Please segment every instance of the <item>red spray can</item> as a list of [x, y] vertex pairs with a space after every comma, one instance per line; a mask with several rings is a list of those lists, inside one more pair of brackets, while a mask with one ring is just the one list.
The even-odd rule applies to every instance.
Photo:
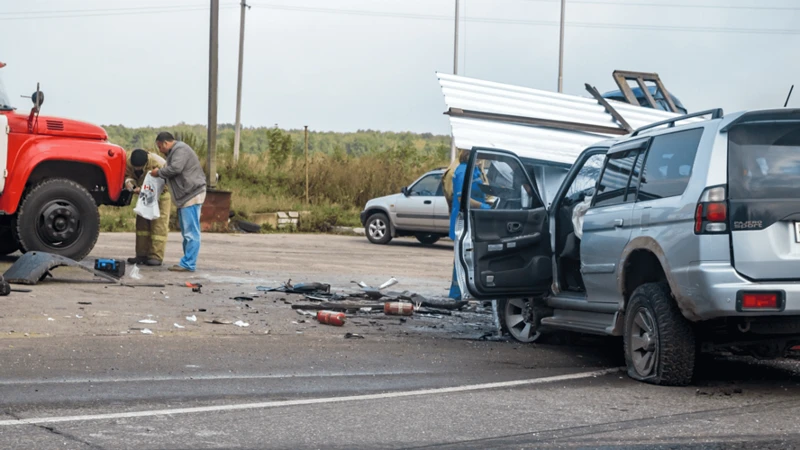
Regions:
[[336, 326], [343, 326], [345, 322], [346, 318], [345, 314], [341, 312], [329, 311], [318, 311], [317, 316], [317, 320], [322, 324], [326, 324]]
[[384, 313], [388, 315], [399, 315], [408, 316], [413, 315], [414, 308], [412, 304], [408, 303], [400, 302], [386, 302], [384, 305]]

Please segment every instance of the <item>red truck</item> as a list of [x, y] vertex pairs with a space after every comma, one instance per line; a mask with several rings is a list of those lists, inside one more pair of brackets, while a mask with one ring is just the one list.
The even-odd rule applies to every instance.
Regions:
[[31, 96], [34, 104], [29, 114], [17, 114], [0, 82], [0, 256], [18, 251], [43, 251], [79, 260], [87, 256], [93, 248], [99, 235], [100, 226], [99, 205], [124, 206], [130, 204], [130, 194], [123, 189], [126, 160], [124, 149], [109, 142], [107, 133], [101, 127], [79, 121], [38, 115], [45, 96], [38, 90]]

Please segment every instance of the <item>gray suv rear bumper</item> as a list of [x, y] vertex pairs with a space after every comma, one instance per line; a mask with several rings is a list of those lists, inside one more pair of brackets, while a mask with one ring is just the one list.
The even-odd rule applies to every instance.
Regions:
[[[688, 267], [684, 272], [683, 276], [678, 279], [681, 297], [691, 299], [691, 302], [682, 302], [684, 307], [689, 306], [685, 303], [693, 305], [693, 311], [684, 311], [693, 315], [695, 320], [705, 320], [723, 317], [795, 316], [800, 316], [800, 282], [753, 282], [744, 278], [728, 263], [700, 263]], [[743, 291], [780, 291], [784, 293], [784, 304], [782, 311], [737, 311], [737, 295]]]

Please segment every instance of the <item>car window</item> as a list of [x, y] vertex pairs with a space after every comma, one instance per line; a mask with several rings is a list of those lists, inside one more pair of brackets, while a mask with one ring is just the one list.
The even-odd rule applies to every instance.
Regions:
[[591, 196], [599, 178], [605, 158], [605, 154], [598, 154], [590, 157], [580, 170], [567, 191], [567, 197], [582, 193], [588, 196]]
[[413, 196], [435, 196], [441, 184], [442, 175], [437, 173], [438, 174], [431, 174], [426, 176], [420, 180], [411, 188], [410, 195]]
[[633, 167], [640, 150], [631, 150], [620, 154], [609, 155], [607, 162], [598, 185], [596, 194], [593, 201], [593, 206], [609, 206], [624, 203], [628, 185]]
[[541, 208], [542, 204], [535, 187], [531, 183], [524, 167], [518, 160], [510, 156], [491, 153], [479, 153], [475, 163], [476, 167], [475, 172], [472, 176], [473, 182], [470, 186], [470, 197], [475, 200], [471, 207], [485, 209], [515, 210]]
[[654, 137], [647, 153], [643, 171], [638, 191], [638, 202], [683, 195], [690, 179], [699, 143], [703, 133], [703, 128], [698, 128]]

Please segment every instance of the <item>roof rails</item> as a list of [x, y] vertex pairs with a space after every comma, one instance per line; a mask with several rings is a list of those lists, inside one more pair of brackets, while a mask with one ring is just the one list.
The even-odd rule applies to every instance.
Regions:
[[696, 117], [711, 115], [711, 119], [718, 119], [724, 116], [723, 108], [716, 108], [697, 112], [666, 120], [653, 123], [639, 128], [632, 133], [631, 136], [637, 136], [640, 132], [666, 125], [670, 128], [674, 127], [676, 122]]

